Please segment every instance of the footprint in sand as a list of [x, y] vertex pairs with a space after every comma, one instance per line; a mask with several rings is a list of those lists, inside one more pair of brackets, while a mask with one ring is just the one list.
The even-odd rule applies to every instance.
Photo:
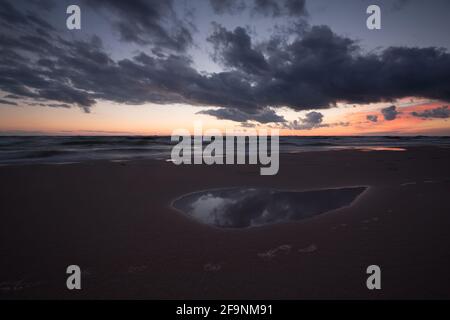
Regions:
[[290, 245], [282, 245], [276, 248], [272, 249], [271, 249], [265, 252], [260, 253], [256, 254], [259, 255], [257, 256], [264, 260], [271, 260], [280, 254], [289, 254], [292, 248], [292, 246]]
[[346, 228], [348, 225], [345, 223], [341, 223], [343, 224], [332, 226], [331, 229], [332, 230], [334, 231], [340, 228]]
[[361, 222], [364, 224], [368, 224], [374, 222], [378, 222], [379, 220], [379, 218], [377, 217], [371, 217], [373, 218], [362, 220]]
[[218, 263], [206, 263], [203, 268], [205, 272], [217, 272], [221, 270], [222, 269], [222, 265]]
[[299, 249], [298, 250], [299, 253], [312, 253], [318, 250], [318, 246], [314, 244], [312, 244], [307, 247]]
[[404, 186], [414, 185], [418, 183], [416, 182], [405, 182], [407, 183], [403, 183], [399, 185], [403, 187]]
[[[267, 260], [271, 260], [275, 258], [280, 255], [285, 255], [290, 254], [292, 250], [292, 246], [290, 245], [282, 245], [278, 247], [261, 253], [256, 254], [260, 257], [260, 258], [267, 261]], [[306, 247], [297, 249], [298, 254], [299, 253], [312, 253], [318, 250], [318, 246], [316, 244], [312, 244]]]

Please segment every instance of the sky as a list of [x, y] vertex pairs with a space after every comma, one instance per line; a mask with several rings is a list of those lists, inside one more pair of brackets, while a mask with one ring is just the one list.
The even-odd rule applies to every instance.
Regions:
[[[45, 134], [68, 135], [170, 135], [173, 130], [181, 128], [191, 129], [196, 121], [201, 121], [204, 128], [228, 129], [273, 128], [285, 135], [450, 135], [450, 38], [449, 0], [398, 0], [375, 1], [357, 0], [326, 1], [322, 0], [139, 0], [131, 1], [109, 0], [59, 0], [1, 0], [0, 8], [0, 135]], [[81, 30], [69, 30], [66, 25], [67, 6], [77, 4], [81, 11]], [[373, 3], [381, 8], [381, 30], [368, 30], [366, 9]]]

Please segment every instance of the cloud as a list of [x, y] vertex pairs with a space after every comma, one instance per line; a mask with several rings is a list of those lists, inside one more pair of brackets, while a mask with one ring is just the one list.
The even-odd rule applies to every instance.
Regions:
[[256, 123], [248, 122], [242, 122], [240, 125], [240, 127], [245, 128], [255, 128], [257, 126]]
[[396, 110], [396, 106], [392, 106], [388, 107], [381, 109], [381, 112], [385, 120], [390, 121], [395, 120], [398, 114], [400, 114], [401, 113]]
[[323, 120], [323, 114], [322, 114], [319, 112], [314, 112], [314, 111], [306, 114], [306, 117], [302, 119], [302, 122], [309, 125], [315, 126], [321, 124]]
[[2, 99], [0, 99], [0, 105], [13, 105], [17, 106], [18, 104], [15, 102], [10, 101]]
[[436, 118], [445, 119], [450, 117], [450, 111], [447, 106], [443, 106], [441, 107], [437, 107], [439, 108], [425, 110], [421, 112], [411, 112], [411, 115], [422, 118], [426, 119], [429, 118]]
[[70, 105], [66, 104], [47, 104], [48, 107], [57, 108], [70, 108]]
[[226, 14], [224, 13], [233, 14], [245, 10], [247, 6], [243, 0], [211, 0], [209, 1], [212, 7], [214, 12], [218, 14]]
[[372, 122], [377, 122], [378, 120], [378, 116], [376, 115], [368, 115], [367, 114], [366, 119]]
[[285, 128], [295, 130], [310, 130], [316, 128], [329, 126], [325, 124], [322, 124], [323, 120], [323, 114], [319, 112], [312, 111], [312, 112], [307, 113], [304, 118], [299, 118], [299, 120], [295, 120], [284, 125]]
[[268, 70], [269, 67], [262, 52], [255, 50], [252, 46], [251, 38], [245, 29], [241, 27], [237, 27], [233, 32], [229, 31], [217, 24], [214, 24], [215, 30], [211, 36], [209, 36], [207, 40], [213, 44], [215, 51], [214, 60], [221, 62], [226, 66], [236, 68], [250, 74], [261, 73]]
[[254, 14], [262, 15], [268, 17], [293, 16], [299, 17], [300, 16], [307, 16], [306, 5], [306, 0], [254, 0], [250, 1], [236, 0], [210, 0], [210, 3], [215, 13], [220, 14], [233, 14], [248, 9]]
[[114, 15], [114, 25], [119, 32], [123, 41], [136, 43], [142, 45], [151, 45], [178, 51], [184, 51], [191, 45], [193, 40], [189, 24], [178, 16], [174, 7], [173, 0], [136, 0], [132, 1], [114, 0], [100, 0], [92, 1], [84, 0], [85, 4], [100, 10], [105, 10]]
[[240, 110], [236, 108], [221, 108], [217, 109], [210, 109], [201, 111], [196, 114], [203, 114], [213, 116], [218, 119], [222, 119], [245, 123], [247, 121], [255, 121], [261, 123], [272, 123], [270, 122], [278, 123], [287, 121], [283, 117], [279, 115], [273, 110], [268, 108], [262, 109], [258, 109], [256, 113], [247, 113]]
[[285, 0], [285, 7], [287, 10], [289, 15], [296, 16], [301, 16], [306, 15], [308, 14], [306, 8], [306, 0]]
[[20, 99], [20, 97], [19, 96], [8, 94], [10, 95], [7, 95], [3, 98], [12, 99]]
[[261, 45], [255, 46], [247, 32], [243, 28], [227, 31], [222, 28], [215, 32], [210, 40], [216, 45], [216, 59], [232, 70], [243, 73], [243, 77], [251, 84], [256, 102], [268, 106], [286, 106], [296, 110], [328, 108], [340, 101], [353, 104], [389, 101], [408, 96], [421, 96], [445, 101], [450, 99], [450, 93], [447, 88], [450, 82], [446, 72], [450, 72], [450, 56], [445, 50], [436, 48], [416, 48], [390, 47], [377, 54], [365, 54], [360, 51], [356, 41], [334, 34], [328, 26], [314, 26], [305, 30], [292, 42], [278, 41], [271, 41]]
[[293, 130], [310, 130], [318, 128], [338, 127], [338, 126], [342, 127], [346, 127], [350, 125], [350, 122], [343, 122], [327, 123], [323, 123], [323, 119], [324, 117], [322, 113], [313, 111], [306, 114], [304, 118], [300, 118], [296, 120], [290, 122], [282, 123], [281, 128]]
[[[191, 41], [184, 37], [178, 42], [176, 35], [183, 22], [173, 30], [171, 26], [178, 20], [171, 1], [102, 1], [91, 4], [101, 10], [113, 12], [114, 22], [133, 29], [132, 35], [139, 38], [130, 41], [161, 45], [161, 50], [143, 48], [127, 58], [115, 59], [106, 51], [99, 37], [84, 38], [80, 40], [65, 37], [51, 26], [47, 27], [17, 10], [7, 0], [0, 3], [0, 24], [6, 28], [0, 28], [0, 90], [6, 94], [43, 103], [76, 106], [87, 112], [100, 100], [123, 104], [143, 104], [148, 103], [165, 104], [182, 103], [197, 106], [216, 107], [202, 112], [222, 119], [233, 119], [240, 122], [251, 120], [264, 123], [273, 122], [285, 123], [285, 119], [275, 113], [277, 107], [288, 107], [295, 111], [327, 109], [341, 102], [352, 104], [393, 101], [398, 98], [416, 96], [450, 102], [450, 55], [446, 50], [432, 47], [423, 48], [390, 47], [375, 53], [363, 53], [355, 40], [335, 34], [328, 26], [306, 26], [300, 30], [289, 30], [289, 40], [279, 36], [266, 40], [256, 41], [246, 29], [238, 27], [230, 31], [217, 24], [208, 40], [214, 47], [214, 58], [225, 66], [225, 71], [212, 73], [199, 72], [185, 50]], [[306, 118], [297, 121], [296, 126], [323, 126], [322, 122], [316, 125]], [[395, 109], [382, 114], [387, 118], [395, 118], [398, 113]], [[14, 21], [25, 18], [19, 24]]]
[[305, 4], [305, 0], [286, 0], [282, 1], [276, 0], [254, 0], [253, 12], [261, 14], [265, 16], [279, 17], [280, 16], [303, 16], [307, 14]]
[[[30, 11], [24, 13], [20, 11], [9, 2], [5, 0], [0, 2], [0, 26], [7, 28], [11, 28], [11, 26], [18, 26], [32, 28], [39, 28], [51, 30], [55, 29], [47, 22], [38, 16], [34, 14]], [[45, 7], [45, 2], [40, 5]], [[46, 4], [49, 5], [49, 3]]]

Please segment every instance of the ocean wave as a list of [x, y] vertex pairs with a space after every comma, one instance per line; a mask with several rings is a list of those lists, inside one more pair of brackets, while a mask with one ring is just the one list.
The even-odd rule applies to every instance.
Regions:
[[[170, 158], [171, 147], [178, 142], [172, 142], [170, 136], [150, 136], [146, 137], [124, 136], [105, 137], [91, 136], [82, 137], [78, 136], [63, 136], [59, 137], [45, 136], [24, 137], [16, 136], [2, 136], [0, 140], [0, 164], [14, 163], [65, 162], [98, 160], [145, 159], [161, 159], [166, 160]], [[373, 136], [365, 137], [361, 136], [345, 137], [340, 136], [316, 137], [307, 137], [292, 136], [288, 137], [280, 137], [280, 153], [305, 152], [323, 150], [339, 150], [348, 148], [352, 149], [360, 147], [394, 147], [407, 148], [413, 146], [431, 146], [450, 147], [450, 137], [430, 137], [426, 136], [408, 137], [397, 137], [391, 136], [381, 137]], [[203, 146], [209, 144], [204, 142]]]

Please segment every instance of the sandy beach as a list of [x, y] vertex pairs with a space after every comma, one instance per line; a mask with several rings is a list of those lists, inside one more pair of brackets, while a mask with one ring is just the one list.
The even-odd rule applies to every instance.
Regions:
[[[45, 298], [196, 299], [278, 299], [355, 298], [359, 299], [450, 298], [450, 204], [447, 199], [450, 188], [449, 148], [409, 148], [406, 152], [376, 151], [364, 152], [355, 150], [286, 154], [281, 156], [279, 174], [274, 176], [259, 176], [259, 166], [200, 166], [188, 165], [176, 166], [169, 162], [148, 160], [117, 163], [101, 161], [76, 164], [7, 166], [0, 167], [0, 238], [0, 295], [2, 299], [17, 298]], [[337, 210], [305, 220], [245, 229], [221, 229], [202, 224], [171, 208], [170, 203], [176, 198], [192, 191], [237, 186], [269, 187], [290, 190], [310, 190], [348, 186], [369, 186], [351, 207]], [[82, 291], [66, 290], [66, 266], [77, 263], [82, 269]], [[382, 267], [382, 290], [369, 291], [366, 287], [366, 267], [373, 263]]]

